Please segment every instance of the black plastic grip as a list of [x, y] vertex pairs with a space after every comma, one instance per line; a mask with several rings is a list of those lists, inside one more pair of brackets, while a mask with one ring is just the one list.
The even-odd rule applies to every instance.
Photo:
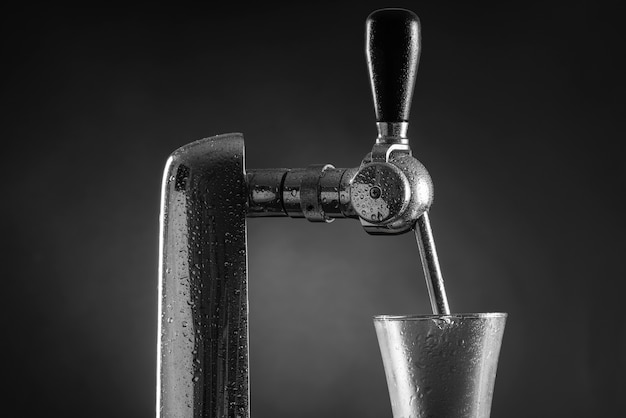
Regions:
[[403, 9], [384, 9], [375, 11], [368, 16], [366, 23], [366, 57], [371, 80], [377, 122], [408, 122], [411, 102], [419, 58], [420, 50], [420, 36], [419, 19], [413, 12]]

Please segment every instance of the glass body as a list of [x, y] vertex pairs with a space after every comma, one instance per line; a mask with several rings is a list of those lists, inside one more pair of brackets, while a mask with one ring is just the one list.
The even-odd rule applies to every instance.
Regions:
[[394, 418], [485, 418], [489, 417], [499, 354], [507, 315], [503, 313], [480, 313], [476, 314], [457, 314], [438, 316], [378, 316], [373, 319], [383, 360]]

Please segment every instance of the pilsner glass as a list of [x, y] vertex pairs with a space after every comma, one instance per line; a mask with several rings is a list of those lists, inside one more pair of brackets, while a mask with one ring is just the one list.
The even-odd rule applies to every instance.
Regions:
[[417, 316], [375, 316], [374, 322], [383, 360], [394, 418], [489, 418], [498, 360], [507, 314], [503, 313], [462, 314]]

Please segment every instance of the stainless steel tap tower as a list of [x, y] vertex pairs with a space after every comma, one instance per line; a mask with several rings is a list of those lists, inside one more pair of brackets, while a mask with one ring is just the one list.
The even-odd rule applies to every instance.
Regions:
[[237, 133], [215, 136], [188, 144], [175, 151], [168, 159], [163, 180], [162, 197], [159, 280], [159, 323], [157, 409], [157, 417], [217, 417], [249, 418], [247, 257], [246, 238], [246, 217], [286, 216], [327, 223], [335, 218], [357, 218], [367, 233], [374, 234], [400, 234], [415, 230], [435, 314], [449, 312], [427, 212], [433, 200], [433, 186], [430, 176], [422, 164], [413, 157], [407, 136], [409, 111], [420, 50], [420, 31], [417, 15], [402, 9], [383, 9], [370, 14], [366, 24], [366, 53], [375, 105], [378, 136], [371, 150], [356, 168], [336, 168], [329, 164], [292, 169], [245, 169], [243, 136]]

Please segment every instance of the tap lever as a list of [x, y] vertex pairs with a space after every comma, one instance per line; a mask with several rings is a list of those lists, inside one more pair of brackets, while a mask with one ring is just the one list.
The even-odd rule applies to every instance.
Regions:
[[403, 9], [385, 9], [375, 11], [368, 16], [366, 23], [366, 54], [374, 101], [379, 138], [376, 142], [383, 143], [407, 143], [406, 134], [408, 127], [410, 108], [419, 58], [420, 50], [420, 36], [419, 19], [413, 12]]
[[355, 209], [365, 230], [371, 234], [398, 234], [410, 231], [419, 217], [429, 209], [433, 199], [432, 181], [426, 169], [412, 154], [407, 135], [410, 109], [420, 51], [420, 38], [419, 19], [412, 11], [394, 8], [378, 10], [369, 15], [366, 22], [366, 57], [370, 77], [377, 123], [378, 135], [370, 153], [366, 155], [351, 185], [351, 193], [355, 201]]

